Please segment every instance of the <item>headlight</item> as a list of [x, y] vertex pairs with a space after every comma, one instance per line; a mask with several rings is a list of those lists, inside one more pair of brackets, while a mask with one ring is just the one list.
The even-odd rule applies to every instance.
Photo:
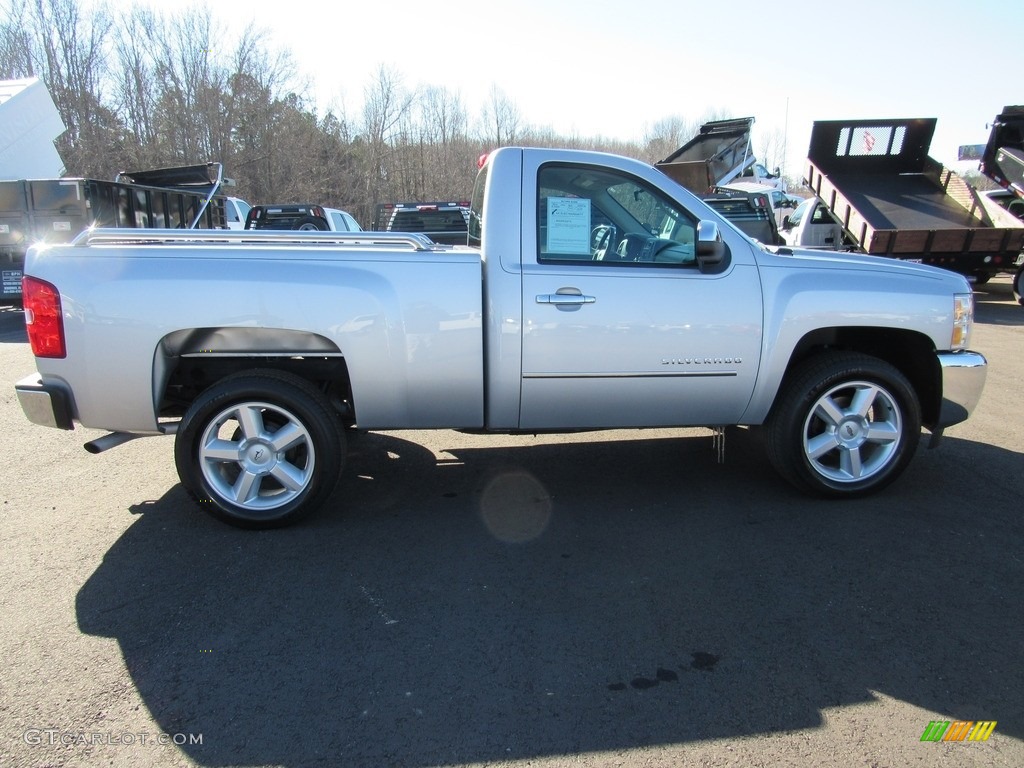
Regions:
[[953, 326], [950, 345], [951, 350], [963, 349], [967, 347], [970, 339], [970, 333], [973, 320], [973, 294], [955, 294], [953, 298]]

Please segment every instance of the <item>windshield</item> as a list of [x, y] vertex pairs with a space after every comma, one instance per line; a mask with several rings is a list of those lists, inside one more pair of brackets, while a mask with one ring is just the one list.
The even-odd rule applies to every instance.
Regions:
[[789, 224], [794, 227], [800, 224], [808, 209], [814, 202], [813, 198], [808, 198], [796, 208], [789, 218]]

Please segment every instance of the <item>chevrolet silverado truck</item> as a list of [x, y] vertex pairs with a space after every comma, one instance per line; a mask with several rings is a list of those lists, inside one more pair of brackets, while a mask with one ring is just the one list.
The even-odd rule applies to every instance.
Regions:
[[184, 488], [218, 519], [242, 527], [271, 527], [293, 522], [325, 503], [342, 473], [348, 430], [449, 428], [500, 433], [573, 431], [605, 428], [750, 425], [763, 426], [767, 459], [794, 486], [827, 497], [854, 497], [882, 489], [908, 467], [925, 426], [935, 444], [945, 428], [967, 419], [984, 388], [986, 358], [969, 348], [974, 306], [967, 279], [946, 270], [870, 256], [770, 249], [758, 244], [652, 165], [611, 155], [567, 150], [502, 148], [489, 155], [474, 184], [467, 246], [438, 245], [416, 234], [93, 230], [72, 243], [30, 250], [24, 283], [28, 332], [38, 371], [15, 385], [22, 410], [36, 424], [71, 430], [77, 424], [111, 431], [85, 445], [93, 453], [142, 435], [174, 434], [176, 467]]

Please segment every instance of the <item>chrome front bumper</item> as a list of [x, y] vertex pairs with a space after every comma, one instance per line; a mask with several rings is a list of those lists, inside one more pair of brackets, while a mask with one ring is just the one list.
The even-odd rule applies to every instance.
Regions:
[[980, 399], [987, 373], [987, 361], [981, 354], [967, 350], [956, 352], [944, 352], [937, 355], [942, 375], [942, 399], [938, 419], [935, 428], [939, 430], [964, 421], [970, 416]]
[[74, 428], [72, 415], [71, 400], [68, 392], [61, 388], [43, 383], [38, 372], [18, 381], [15, 386], [18, 399], [24, 413], [31, 422], [39, 425], [69, 430]]

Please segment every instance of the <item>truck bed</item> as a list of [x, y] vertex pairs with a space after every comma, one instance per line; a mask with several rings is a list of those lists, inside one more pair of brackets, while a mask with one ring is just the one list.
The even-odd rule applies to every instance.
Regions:
[[929, 178], [922, 175], [905, 175], [880, 177], [868, 174], [832, 175], [832, 181], [838, 189], [842, 190], [852, 206], [876, 229], [960, 229], [966, 227], [979, 226], [979, 221]]
[[1013, 261], [1024, 246], [1024, 227], [1013, 217], [990, 206], [958, 175], [927, 155], [936, 124], [935, 118], [885, 120], [816, 121], [813, 126], [805, 183], [838, 219], [849, 242], [868, 254], [920, 259], [971, 274]]

